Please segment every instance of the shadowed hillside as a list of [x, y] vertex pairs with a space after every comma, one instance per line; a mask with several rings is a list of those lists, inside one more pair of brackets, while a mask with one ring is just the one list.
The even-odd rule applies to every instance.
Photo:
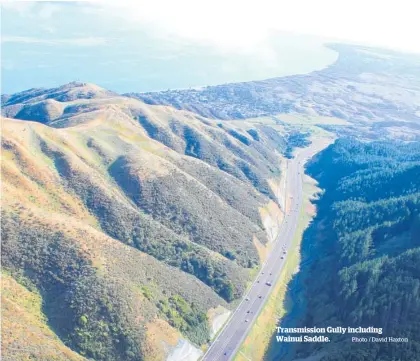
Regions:
[[[243, 294], [254, 268], [261, 264], [256, 245], [268, 243], [260, 212], [276, 199], [269, 185], [270, 180], [279, 176], [280, 154], [286, 150], [286, 140], [270, 127], [257, 126], [249, 133], [190, 113], [162, 106], [150, 106], [136, 100], [119, 96], [90, 84], [72, 83], [59, 88], [47, 90], [34, 89], [3, 98], [2, 141], [3, 202], [2, 227], [2, 264], [7, 282], [6, 303], [25, 304], [26, 293], [37, 299], [37, 309], [24, 311], [36, 322], [32, 340], [9, 334], [2, 338], [5, 360], [25, 359], [29, 343], [46, 342], [58, 353], [69, 354], [68, 359], [123, 360], [164, 360], [182, 335], [198, 347], [209, 340], [209, 311], [219, 306], [227, 307]], [[20, 321], [14, 318], [11, 311], [5, 314], [7, 325], [17, 327]], [[38, 361], [47, 357], [52, 351], [37, 349], [33, 353]]]
[[[418, 334], [420, 322], [420, 144], [416, 142], [379, 142], [365, 143], [348, 139], [340, 139], [317, 155], [308, 165], [307, 170], [324, 191], [315, 203], [318, 209], [317, 215], [305, 233], [302, 243], [302, 260], [299, 273], [291, 283], [288, 296], [293, 297], [293, 305], [286, 316], [281, 321], [281, 327], [365, 327], [382, 328], [382, 333], [365, 333], [327, 334], [332, 342], [313, 342], [290, 344], [276, 341], [274, 336], [266, 360], [301, 360], [310, 356], [321, 361], [374, 361], [417, 360], [420, 349]], [[409, 342], [351, 342], [352, 337], [372, 337], [407, 338]]]

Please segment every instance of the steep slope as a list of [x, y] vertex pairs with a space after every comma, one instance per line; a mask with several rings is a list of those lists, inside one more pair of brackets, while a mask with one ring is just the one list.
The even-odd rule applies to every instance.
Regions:
[[[332, 340], [326, 343], [311, 342], [295, 344], [295, 348], [273, 341], [268, 360], [286, 360], [306, 358], [310, 356], [327, 361], [355, 360], [368, 361], [414, 360], [419, 358], [420, 346], [418, 336], [420, 321], [420, 147], [420, 143], [383, 142], [363, 143], [342, 138], [322, 152], [308, 165], [308, 171], [325, 191], [317, 202], [318, 214], [303, 238], [303, 258], [301, 264], [301, 271], [290, 288], [293, 293], [294, 305], [290, 312], [301, 317], [285, 317], [281, 327], [365, 327], [382, 328], [382, 333], [325, 334]], [[351, 342], [352, 337], [372, 337], [408, 338], [408, 342], [357, 342]]]
[[[2, 336], [2, 359], [6, 361], [17, 360], [25, 361], [30, 360], [29, 355], [37, 359], [53, 359], [59, 361], [71, 360], [72, 361], [85, 361], [86, 359], [67, 348], [48, 326], [42, 311], [41, 296], [34, 290], [30, 290], [17, 282], [9, 275], [2, 271], [2, 327], [3, 331]], [[21, 352], [22, 348], [27, 351]]]
[[[254, 136], [232, 127], [221, 127], [214, 121], [168, 107], [153, 107], [136, 100], [114, 95], [93, 85], [76, 83], [50, 90], [32, 90], [5, 98], [3, 114], [26, 119], [2, 118], [2, 189], [3, 199], [2, 232], [2, 266], [15, 281], [26, 280], [41, 297], [42, 311], [48, 324], [66, 346], [80, 355], [97, 360], [164, 360], [183, 336], [199, 347], [208, 341], [210, 325], [209, 312], [219, 306], [229, 308], [229, 303], [242, 295], [254, 269], [260, 262], [255, 242], [265, 245], [267, 238], [259, 212], [275, 199], [269, 180], [279, 175], [279, 156], [285, 147], [277, 141], [283, 137], [268, 127], [255, 128]], [[23, 347], [18, 357], [30, 357]]]

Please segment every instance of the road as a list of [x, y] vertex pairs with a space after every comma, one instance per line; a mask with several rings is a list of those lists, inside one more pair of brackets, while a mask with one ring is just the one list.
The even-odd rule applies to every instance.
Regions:
[[311, 157], [317, 151], [312, 147], [299, 150], [294, 159], [288, 160], [286, 175], [286, 195], [288, 199], [286, 202], [286, 211], [285, 218], [280, 228], [278, 236], [274, 244], [271, 252], [265, 263], [261, 266], [261, 270], [242, 301], [238, 306], [222, 330], [213, 342], [203, 357], [201, 361], [228, 361], [232, 360], [250, 330], [258, 315], [268, 298], [272, 290], [272, 285], [276, 283], [284, 266], [287, 254], [290, 250], [297, 227], [303, 198], [302, 182], [303, 170], [303, 166], [307, 159]]

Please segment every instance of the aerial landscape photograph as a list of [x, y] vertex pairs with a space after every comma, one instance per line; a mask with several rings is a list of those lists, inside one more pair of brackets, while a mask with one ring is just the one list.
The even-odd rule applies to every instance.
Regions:
[[420, 3], [411, 0], [389, 1], [159, 0], [33, 1], [1, 0], [1, 331], [0, 360], [6, 361], [420, 361], [420, 20]]

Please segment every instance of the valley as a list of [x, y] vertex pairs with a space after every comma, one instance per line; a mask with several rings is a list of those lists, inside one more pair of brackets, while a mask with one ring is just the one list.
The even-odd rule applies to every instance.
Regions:
[[287, 174], [285, 195], [286, 201], [285, 218], [279, 230], [273, 247], [267, 259], [262, 266], [254, 282], [246, 294], [244, 299], [236, 309], [233, 315], [228, 321], [227, 325], [213, 342], [209, 349], [204, 356], [202, 360], [233, 360], [238, 350], [268, 299], [272, 291], [272, 286], [278, 282], [278, 279], [284, 268], [287, 254], [297, 252], [293, 247], [293, 242], [300, 215], [303, 199], [302, 190], [303, 192], [302, 182], [304, 162], [329, 144], [333, 139], [326, 139], [317, 139], [311, 146], [298, 151], [294, 155], [293, 159], [287, 162]]
[[[119, 94], [96, 85], [79, 81], [48, 89], [36, 88], [2, 97], [2, 356], [3, 360], [152, 361], [242, 360], [252, 356], [271, 361], [281, 357], [290, 361], [310, 357], [326, 360], [354, 360], [354, 351], [338, 339], [328, 346], [310, 344], [300, 347], [279, 347], [264, 328], [265, 341], [255, 336], [264, 317], [271, 317], [268, 326], [331, 322], [377, 322], [410, 324], [409, 336], [414, 333], [418, 303], [417, 270], [414, 262], [418, 249], [418, 141], [420, 137], [420, 62], [418, 56], [364, 47], [334, 44], [329, 46], [340, 54], [335, 64], [313, 73], [258, 81], [161, 92]], [[367, 357], [383, 357], [389, 350], [377, 346], [367, 351]], [[408, 349], [394, 349], [409, 356], [417, 353], [417, 342]], [[393, 287], [394, 301], [387, 297], [381, 281]], [[253, 356], [249, 341], [264, 349]], [[375, 304], [369, 294], [376, 294], [379, 301]], [[315, 181], [321, 192], [315, 196]], [[314, 179], [310, 187], [306, 173]], [[386, 318], [378, 318], [385, 307]], [[32, 332], [24, 334], [28, 324]]]

